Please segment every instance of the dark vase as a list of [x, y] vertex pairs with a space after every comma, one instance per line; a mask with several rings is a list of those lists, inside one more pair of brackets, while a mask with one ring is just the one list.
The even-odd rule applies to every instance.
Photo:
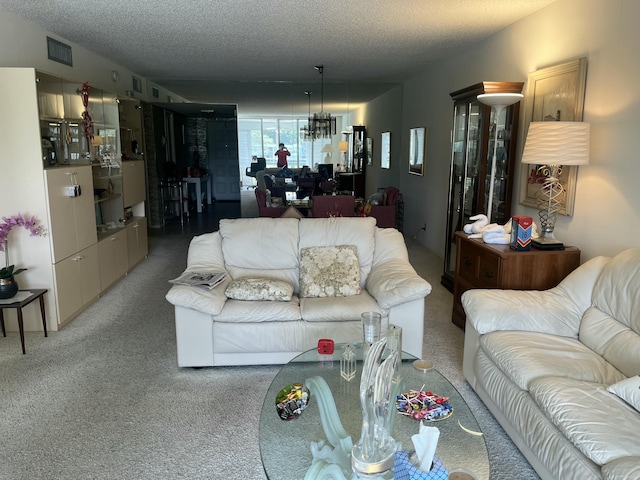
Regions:
[[18, 291], [18, 284], [13, 276], [12, 277], [0, 279], [0, 299], [8, 299], [14, 297]]

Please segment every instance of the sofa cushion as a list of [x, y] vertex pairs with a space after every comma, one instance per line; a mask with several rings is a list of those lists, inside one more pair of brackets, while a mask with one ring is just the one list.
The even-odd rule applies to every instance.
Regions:
[[278, 301], [290, 301], [293, 293], [293, 286], [287, 282], [270, 278], [258, 277], [243, 277], [234, 280], [226, 288], [225, 293], [228, 298], [253, 301], [257, 300]]
[[376, 265], [371, 271], [367, 281], [367, 291], [373, 295], [382, 308], [389, 308], [407, 302], [423, 298], [432, 291], [430, 284], [420, 277], [417, 274], [411, 265], [405, 261], [396, 259], [387, 261]]
[[300, 303], [297, 296], [293, 296], [290, 302], [259, 301], [249, 301], [228, 299], [220, 313], [212, 319], [214, 322], [237, 323], [286, 322], [300, 320]]
[[609, 362], [629, 377], [640, 373], [640, 355], [634, 354], [640, 350], [640, 317], [637, 313], [640, 309], [640, 289], [636, 287], [640, 284], [640, 248], [626, 250], [612, 258], [604, 267], [593, 289], [592, 296], [592, 307], [586, 312], [580, 327], [580, 340], [590, 348], [603, 356]]
[[264, 218], [226, 219], [220, 220], [221, 247], [225, 263], [225, 268], [232, 278], [237, 278], [250, 276], [275, 278], [286, 281], [294, 285], [294, 290], [298, 291], [299, 274], [298, 267], [298, 228], [299, 220], [291, 218]]
[[640, 355], [636, 354], [640, 351], [640, 336], [631, 328], [624, 323], [595, 307], [591, 307], [584, 313], [579, 330], [579, 340], [597, 353], [627, 376], [632, 376], [640, 373]]
[[300, 250], [300, 297], [334, 297], [356, 295], [360, 294], [360, 271], [357, 252], [357, 248], [353, 245], [338, 245], [334, 246], [307, 247]]
[[562, 377], [545, 377], [532, 381], [529, 390], [535, 402], [560, 431], [588, 458], [599, 465], [624, 457], [640, 455], [640, 442], [638, 442], [637, 433], [640, 429], [640, 414], [623, 401], [610, 393], [601, 384], [569, 379]]
[[575, 339], [534, 332], [510, 331], [497, 331], [481, 336], [479, 341], [482, 349], [501, 370], [516, 384], [523, 390], [528, 390], [531, 382], [537, 378], [551, 376], [564, 377], [609, 385], [626, 377], [609, 364], [601, 357]]
[[618, 396], [640, 413], [640, 375], [636, 375], [611, 385], [606, 389], [610, 392]]
[[316, 246], [355, 245], [357, 249], [360, 271], [360, 285], [363, 289], [372, 266], [374, 251], [376, 247], [375, 236], [376, 227], [374, 218], [366, 217], [338, 217], [334, 218], [303, 218], [299, 220], [299, 249]]
[[388, 315], [388, 311], [381, 310], [376, 301], [367, 291], [363, 290], [361, 294], [347, 297], [323, 298], [300, 298], [301, 317], [307, 322], [333, 322], [353, 320], [359, 322], [362, 312], [369, 311], [374, 311], [380, 313], [383, 317], [383, 323]]
[[627, 480], [640, 478], [640, 457], [625, 457], [608, 463], [602, 467], [601, 471], [602, 475], [605, 480]]

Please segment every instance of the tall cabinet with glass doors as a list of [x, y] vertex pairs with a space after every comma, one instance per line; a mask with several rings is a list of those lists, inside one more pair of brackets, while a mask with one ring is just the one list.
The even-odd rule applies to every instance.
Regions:
[[499, 129], [496, 152], [496, 172], [494, 184], [491, 219], [492, 223], [504, 224], [510, 219], [519, 111], [519, 103], [504, 108], [497, 119], [491, 107], [477, 101], [477, 95], [487, 93], [521, 93], [524, 82], [489, 82], [485, 81], [451, 93], [454, 104], [449, 193], [446, 230], [444, 271], [441, 280], [442, 285], [453, 292], [456, 263], [456, 247], [454, 233], [463, 229], [464, 224], [471, 223], [470, 217], [486, 212], [490, 187], [491, 164], [494, 150], [495, 128]]

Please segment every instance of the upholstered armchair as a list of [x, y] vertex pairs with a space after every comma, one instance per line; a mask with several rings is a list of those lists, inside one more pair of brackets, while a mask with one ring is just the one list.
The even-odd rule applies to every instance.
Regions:
[[280, 217], [284, 213], [287, 208], [286, 206], [275, 207], [271, 207], [266, 205], [266, 192], [257, 187], [254, 191], [255, 191], [256, 200], [257, 200], [259, 216], [262, 217], [268, 217], [275, 218]]
[[383, 228], [396, 228], [396, 221], [397, 205], [396, 205], [400, 192], [398, 188], [394, 187], [387, 187], [384, 192], [384, 205], [372, 205], [368, 215], [376, 218], [377, 226]]
[[355, 196], [339, 195], [321, 195], [321, 196], [312, 196], [312, 216], [316, 218], [325, 218], [333, 216], [338, 217], [353, 217], [355, 212]]

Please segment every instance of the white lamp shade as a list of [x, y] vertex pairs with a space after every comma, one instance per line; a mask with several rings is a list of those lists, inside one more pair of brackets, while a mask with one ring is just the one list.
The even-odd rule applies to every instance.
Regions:
[[590, 124], [582, 122], [531, 122], [529, 127], [521, 163], [541, 165], [585, 165], [589, 163]]
[[322, 153], [332, 152], [332, 148], [331, 144], [325, 144], [323, 148], [321, 150]]
[[478, 101], [486, 105], [494, 107], [498, 109], [514, 104], [522, 100], [523, 96], [522, 94], [514, 93], [495, 93], [491, 94], [481, 94], [477, 96]]

